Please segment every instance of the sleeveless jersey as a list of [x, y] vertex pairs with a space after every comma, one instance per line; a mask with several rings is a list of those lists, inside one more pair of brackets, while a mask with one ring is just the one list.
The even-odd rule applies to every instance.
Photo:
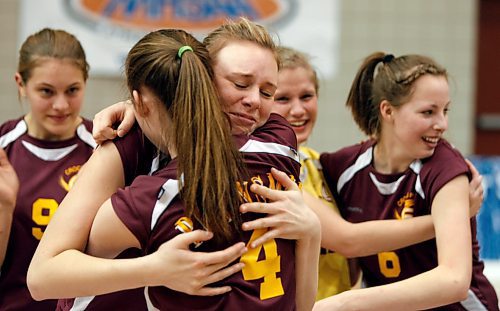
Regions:
[[[350, 289], [351, 287], [348, 262], [346, 258], [339, 254], [322, 248], [319, 259], [318, 290], [316, 300], [320, 300]], [[300, 179], [302, 183], [302, 189], [315, 197], [320, 199], [334, 210], [338, 210], [329, 190], [323, 178], [321, 165], [319, 162], [319, 154], [314, 150], [304, 146], [300, 146], [299, 151], [301, 166]]]
[[[146, 175], [157, 169], [159, 164], [156, 148], [143, 134], [136, 122], [128, 134], [121, 138], [116, 138], [113, 142], [117, 148], [122, 162], [125, 180], [125, 185], [130, 185], [136, 176], [142, 175]], [[144, 288], [138, 288], [101, 295], [63, 299], [58, 300], [57, 310], [69, 310], [74, 311], [85, 310], [89, 311], [94, 310], [127, 310], [134, 311], [147, 310], [147, 306], [144, 294]], [[117, 258], [132, 258], [140, 256], [144, 253], [137, 249], [128, 249], [120, 254]]]
[[[245, 269], [213, 285], [217, 286], [226, 285], [233, 287], [229, 293], [212, 297], [192, 296], [163, 287], [149, 287], [148, 291], [152, 304], [161, 310], [234, 310], [255, 308], [259, 310], [295, 310], [295, 241], [279, 239], [275, 239], [243, 255], [240, 260], [245, 262]], [[149, 254], [157, 250], [161, 244], [184, 232], [203, 228], [199, 223], [186, 217], [182, 201], [178, 198], [179, 184], [177, 177], [177, 160], [173, 159], [166, 167], [156, 172], [151, 176], [140, 176], [135, 179], [131, 186], [117, 192], [112, 198], [113, 207], [118, 216], [138, 239], [145, 254]], [[247, 201], [263, 200], [250, 192], [249, 188], [252, 183], [259, 183], [279, 190], [282, 186], [274, 180], [270, 172], [271, 166], [281, 170], [298, 180], [300, 167], [296, 150], [296, 138], [293, 131], [282, 117], [272, 114], [268, 122], [249, 136], [239, 136], [235, 139], [243, 155], [247, 170], [250, 177], [239, 184], [240, 195]], [[234, 235], [234, 239], [228, 243], [205, 242], [192, 250], [205, 252], [221, 250], [239, 241], [247, 243], [263, 234], [263, 229]], [[244, 222], [264, 215], [248, 213], [241, 216]]]
[[74, 137], [63, 141], [44, 141], [29, 136], [27, 132], [27, 125], [23, 118], [5, 122], [0, 128], [0, 146], [5, 149], [8, 157], [18, 176], [20, 184], [6, 256], [0, 271], [0, 310], [55, 310], [56, 300], [46, 300], [38, 302], [32, 299], [26, 284], [26, 275], [31, 259], [47, 225], [64, 197], [73, 184], [80, 167], [87, 161], [96, 145], [91, 134], [92, 122], [85, 120], [78, 126]]
[[[459, 175], [468, 174], [469, 170], [461, 154], [446, 141], [440, 140], [433, 155], [428, 158], [414, 161], [405, 172], [397, 174], [380, 174], [372, 167], [374, 141], [369, 141], [343, 149], [334, 153], [322, 154], [320, 158], [326, 180], [334, 196], [344, 218], [353, 223], [381, 219], [402, 219], [430, 214], [433, 200], [437, 192], [448, 182]], [[403, 280], [437, 267], [437, 251], [435, 239], [390, 252], [383, 252], [376, 255], [358, 258], [363, 272], [364, 280], [367, 286], [376, 286]], [[498, 310], [498, 302], [494, 289], [482, 273], [484, 266], [478, 256], [478, 244], [475, 233], [475, 219], [471, 219], [473, 258], [473, 273], [468, 298], [464, 301], [437, 308], [435, 310]]]

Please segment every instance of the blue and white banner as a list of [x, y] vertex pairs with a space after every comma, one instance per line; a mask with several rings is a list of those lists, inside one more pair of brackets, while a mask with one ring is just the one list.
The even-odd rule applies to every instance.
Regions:
[[86, 51], [92, 75], [116, 76], [121, 74], [125, 56], [134, 43], [146, 33], [152, 30], [162, 28], [181, 28], [193, 34], [201, 40], [209, 32], [222, 23], [225, 19], [245, 16], [266, 27], [273, 33], [277, 34], [279, 43], [301, 50], [311, 56], [313, 63], [323, 77], [333, 76], [337, 69], [339, 33], [339, 0], [157, 0], [22, 0], [19, 39], [19, 46], [27, 36], [45, 27], [63, 29], [77, 36]]

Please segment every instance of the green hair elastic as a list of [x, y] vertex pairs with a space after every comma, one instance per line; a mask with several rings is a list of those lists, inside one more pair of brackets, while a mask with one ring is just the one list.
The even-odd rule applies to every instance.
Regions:
[[187, 45], [180, 47], [178, 51], [177, 56], [180, 58], [182, 58], [183, 53], [186, 51], [193, 51], [192, 47]]

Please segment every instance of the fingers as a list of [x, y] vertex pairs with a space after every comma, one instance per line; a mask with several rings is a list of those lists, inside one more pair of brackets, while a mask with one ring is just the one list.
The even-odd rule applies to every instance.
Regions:
[[272, 168], [271, 171], [273, 175], [276, 179], [279, 182], [288, 190], [299, 190], [299, 189], [296, 183], [291, 179], [289, 177], [287, 174], [281, 171], [274, 168]]
[[276, 238], [279, 234], [277, 230], [269, 230], [261, 236], [256, 239], [250, 243], [250, 247], [253, 248], [255, 248], [271, 240]]
[[[95, 141], [99, 144], [107, 140], [114, 139], [117, 135], [121, 137], [129, 131], [135, 122], [134, 110], [130, 100], [119, 102], [108, 107], [99, 112], [94, 116], [92, 133]], [[120, 124], [117, 131], [113, 128], [113, 124], [117, 123], [118, 121]]]
[[205, 285], [212, 284], [220, 281], [242, 270], [245, 265], [244, 264], [244, 263], [239, 262], [227, 267], [223, 267], [219, 269], [215, 270], [208, 276], [204, 282]]
[[105, 127], [107, 128], [103, 128], [97, 132], [97, 128], [95, 132], [93, 129], [93, 135], [94, 139], [98, 145], [100, 145], [106, 141], [115, 139], [117, 135], [117, 131], [110, 127]]
[[119, 137], [123, 137], [126, 133], [128, 133], [134, 124], [135, 122], [135, 117], [133, 108], [132, 103], [130, 100], [128, 100], [124, 102], [125, 110], [123, 113], [123, 117], [121, 122], [117, 129], [117, 134]]
[[207, 265], [214, 265], [214, 271], [226, 266], [235, 260], [243, 255], [247, 250], [243, 242], [239, 242], [223, 250], [215, 252], [207, 253], [199, 253], [205, 255], [205, 259], [202, 261]]
[[231, 291], [231, 287], [227, 286], [223, 286], [225, 287], [217, 287], [213, 288], [209, 287], [204, 287], [200, 289], [195, 293], [194, 294], [198, 296], [211, 296], [220, 295], [228, 292]]
[[478, 171], [474, 165], [470, 160], [466, 159], [465, 160], [470, 170], [472, 175], [472, 179], [473, 179], [478, 176], [480, 176], [480, 175]]
[[196, 230], [194, 231], [181, 234], [180, 234], [176, 236], [170, 241], [173, 246], [180, 249], [189, 249], [189, 245], [209, 240], [213, 237], [213, 233], [206, 231], [200, 230]]
[[[275, 209], [273, 207], [273, 203], [263, 202], [254, 202], [250, 203], [245, 203], [241, 205], [240, 206], [240, 212], [243, 213], [251, 212], [258, 213], [274, 214], [275, 213]], [[264, 187], [262, 187], [269, 190], [271, 189]], [[267, 192], [267, 190], [263, 190], [263, 192]], [[277, 191], [275, 190], [270, 190], [272, 191]]]
[[11, 164], [9, 162], [7, 156], [4, 150], [2, 149], [4, 148], [0, 148], [0, 166], [4, 166], [9, 165]]

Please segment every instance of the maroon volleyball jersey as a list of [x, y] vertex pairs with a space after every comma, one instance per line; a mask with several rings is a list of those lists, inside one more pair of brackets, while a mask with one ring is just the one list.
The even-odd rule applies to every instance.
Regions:
[[[414, 161], [405, 172], [396, 174], [381, 174], [373, 168], [373, 153], [374, 141], [369, 141], [342, 149], [338, 152], [322, 154], [320, 160], [328, 184], [345, 219], [354, 223], [372, 220], [393, 219], [402, 219], [430, 214], [433, 200], [436, 194], [447, 182], [460, 175], [469, 174], [468, 168], [461, 154], [444, 140], [440, 140], [433, 155], [426, 159]], [[368, 287], [391, 283], [406, 279], [434, 268], [438, 265], [435, 238], [431, 240], [390, 252], [383, 252], [376, 255], [359, 258], [365, 283]], [[478, 244], [476, 237], [476, 221], [471, 219], [473, 259], [473, 273], [468, 298], [461, 302], [437, 308], [437, 310], [498, 310], [498, 302], [494, 289], [482, 273], [484, 266], [479, 259]]]
[[44, 141], [29, 136], [27, 132], [27, 125], [23, 118], [5, 122], [0, 128], [0, 146], [5, 149], [9, 160], [17, 173], [20, 183], [6, 256], [0, 271], [0, 310], [55, 310], [56, 300], [33, 301], [26, 285], [26, 277], [28, 266], [46, 227], [64, 197], [73, 184], [77, 174], [83, 164], [87, 161], [96, 145], [91, 134], [92, 122], [85, 120], [78, 126], [74, 137], [63, 141]]
[[[295, 241], [279, 239], [275, 239], [242, 256], [241, 261], [245, 262], [245, 267], [242, 272], [236, 273], [213, 286], [229, 285], [233, 290], [226, 294], [210, 297], [192, 296], [163, 287], [149, 287], [148, 292], [153, 305], [162, 310], [235, 310], [256, 308], [260, 310], [295, 310]], [[200, 224], [186, 217], [184, 205], [178, 196], [180, 183], [177, 179], [177, 162], [175, 158], [165, 167], [149, 176], [140, 176], [135, 179], [131, 186], [117, 192], [112, 198], [113, 209], [124, 223], [138, 239], [145, 254], [149, 254], [157, 250], [160, 245], [181, 233], [195, 229], [202, 229]], [[283, 118], [277, 115], [272, 115], [267, 123], [249, 136], [236, 136], [236, 141], [243, 155], [249, 178], [240, 182], [239, 189], [242, 196], [246, 201], [262, 200], [249, 191], [249, 186], [253, 183], [260, 183], [278, 190], [281, 186], [272, 177], [270, 170], [272, 166], [287, 173], [298, 181], [300, 165], [296, 149], [296, 136]], [[249, 242], [266, 232], [261, 230], [234, 234], [234, 239], [228, 243], [216, 244], [212, 241], [204, 242], [193, 250], [206, 252], [221, 250], [239, 241]], [[242, 216], [244, 221], [264, 216], [260, 214], [247, 213]]]
[[[157, 169], [159, 164], [159, 156], [156, 148], [143, 134], [140, 128], [136, 123], [129, 133], [122, 138], [118, 138], [113, 141], [120, 155], [125, 177], [125, 185], [130, 185], [136, 176], [149, 174]], [[57, 305], [57, 310], [75, 311], [80, 310], [85, 310], [89, 311], [94, 310], [127, 310], [134, 311], [147, 310], [147, 306], [144, 293], [145, 288], [138, 288], [100, 295], [65, 299], [60, 299]], [[117, 258], [132, 258], [141, 256], [143, 252], [137, 249], [128, 249], [120, 254]]]

